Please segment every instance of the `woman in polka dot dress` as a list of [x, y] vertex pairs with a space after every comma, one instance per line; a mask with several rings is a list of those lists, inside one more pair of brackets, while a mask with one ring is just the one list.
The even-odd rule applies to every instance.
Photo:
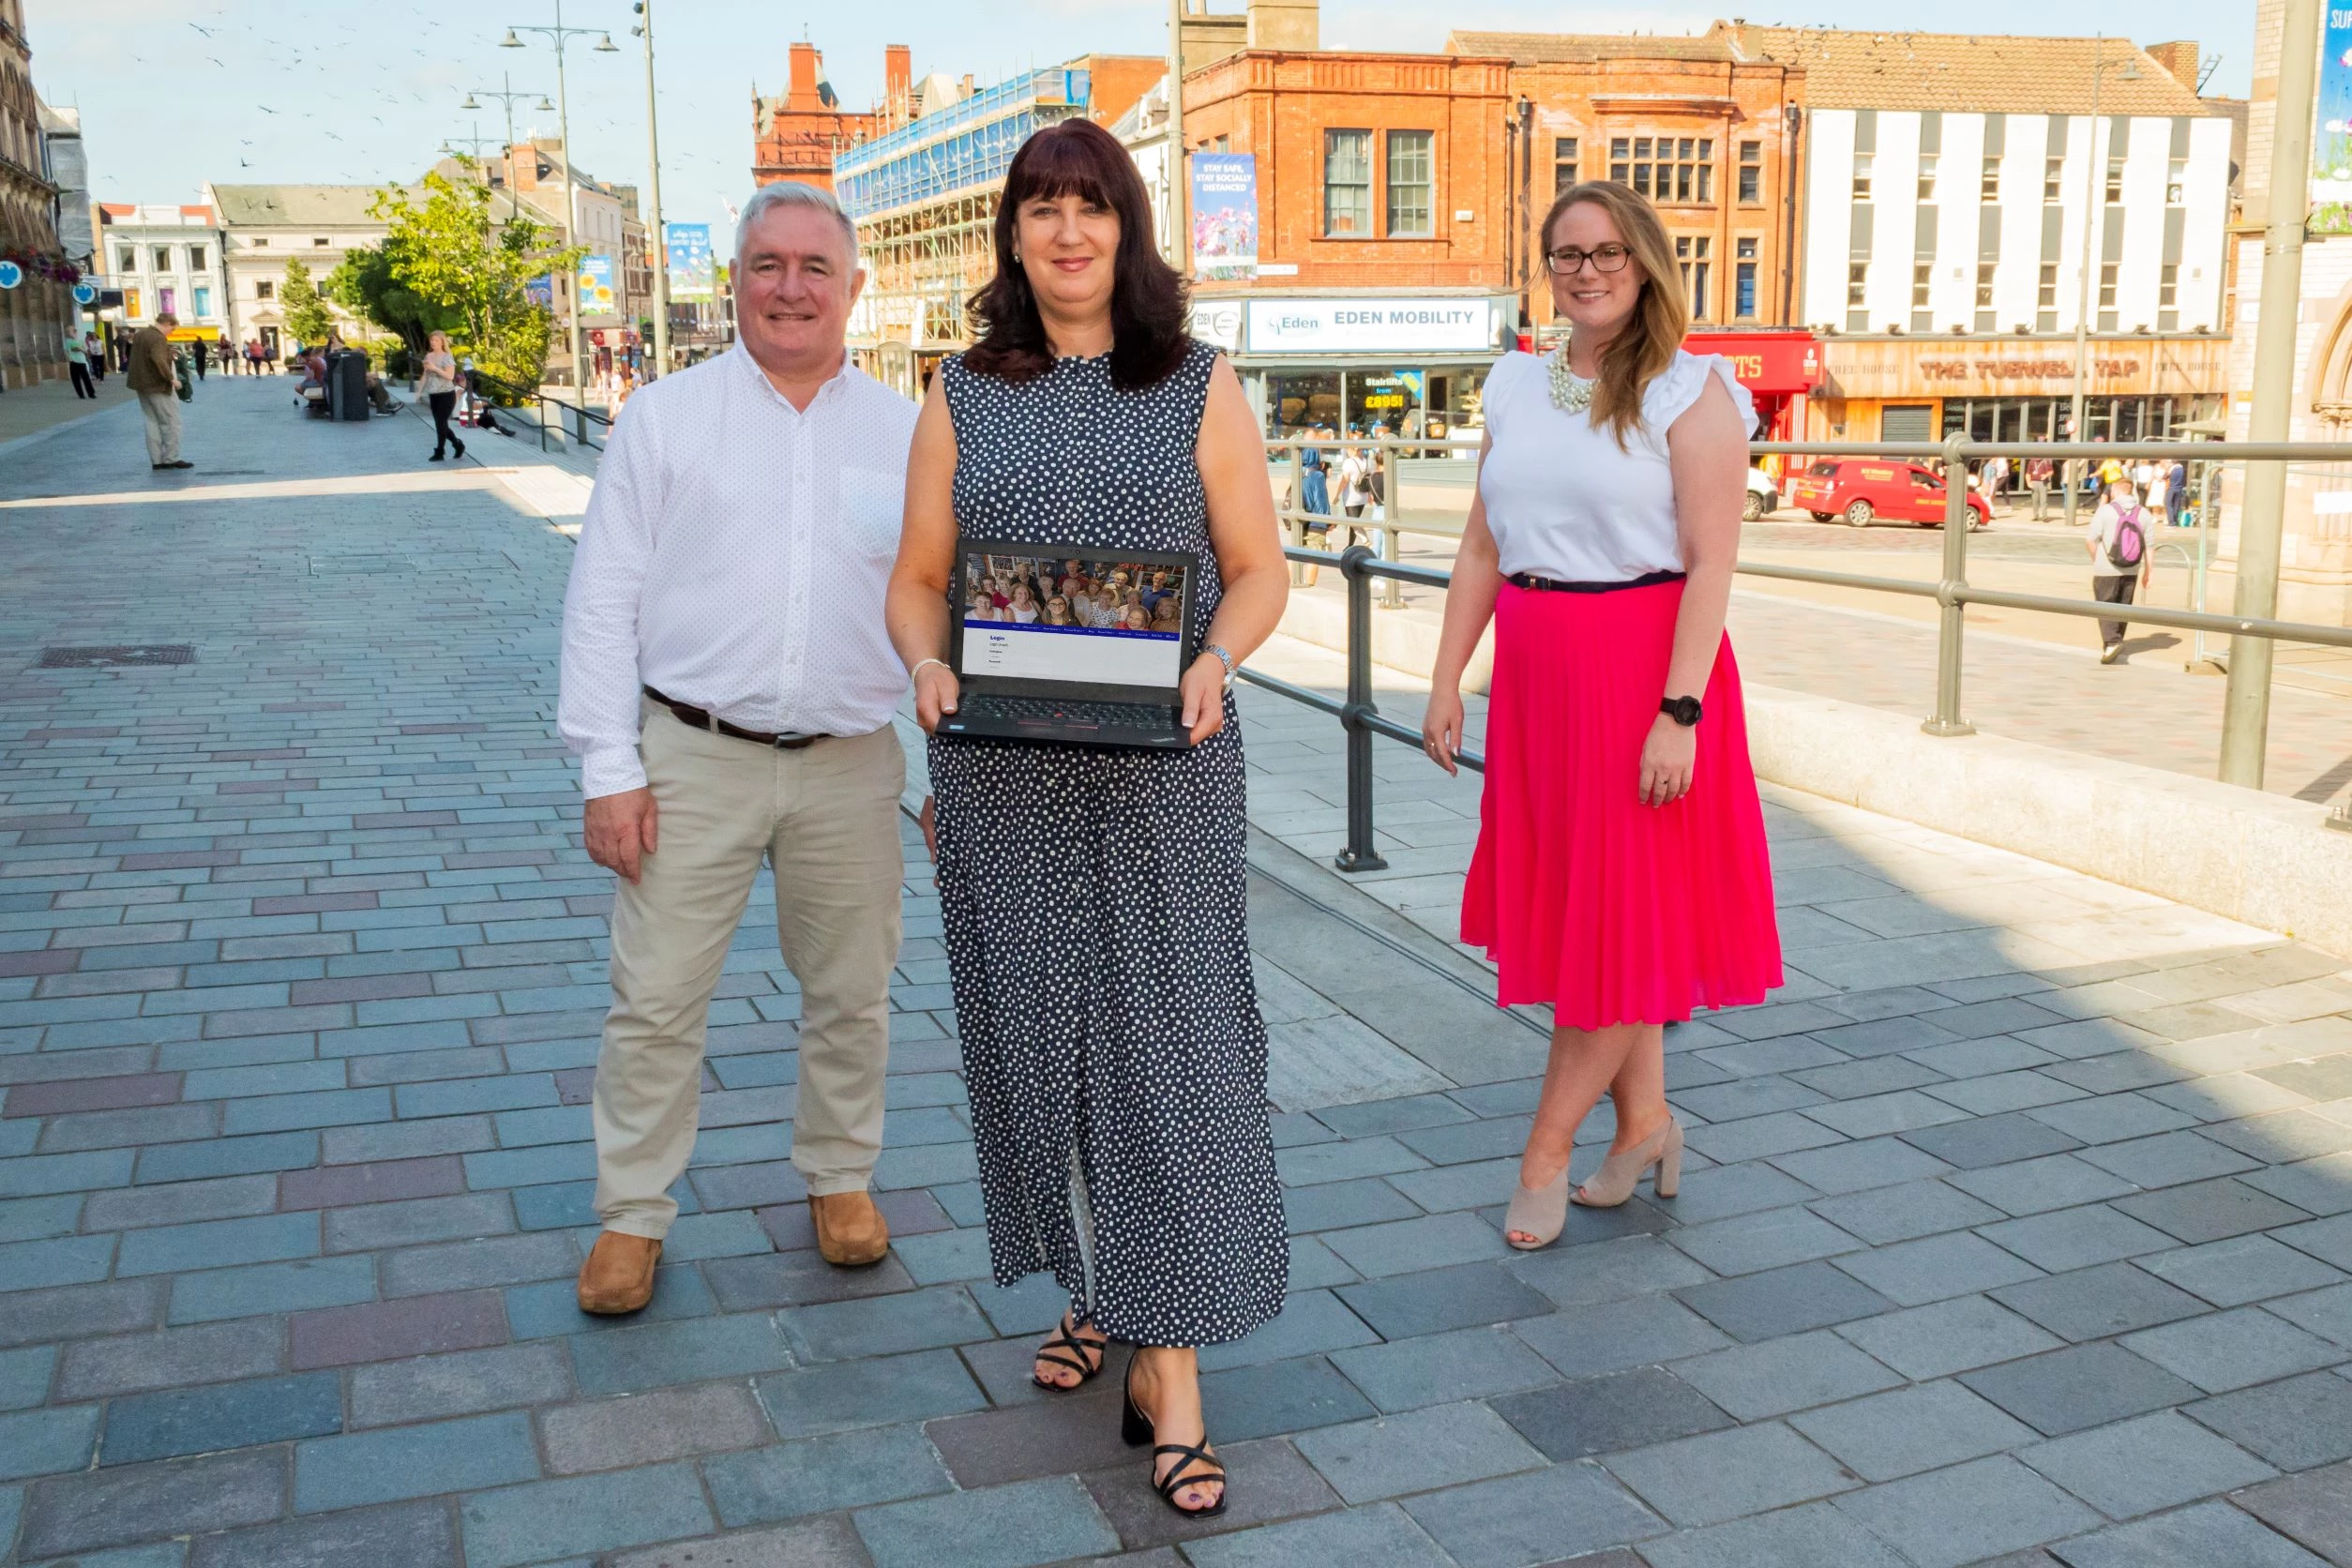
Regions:
[[1076, 118], [1033, 136], [1014, 159], [994, 224], [998, 276], [972, 302], [987, 330], [972, 351], [941, 366], [918, 422], [888, 614], [927, 731], [956, 705], [957, 682], [944, 662], [957, 535], [1093, 551], [1192, 551], [1200, 559], [1189, 611], [1200, 654], [1181, 678], [1182, 715], [1195, 744], [1181, 753], [946, 737], [930, 740], [939, 883], [996, 1281], [1049, 1269], [1071, 1293], [1072, 1310], [1039, 1352], [1034, 1377], [1045, 1389], [1075, 1389], [1102, 1370], [1108, 1338], [1133, 1342], [1124, 1435], [1153, 1447], [1153, 1485], [1168, 1505], [1191, 1515], [1224, 1512], [1226, 1485], [1200, 1414], [1195, 1347], [1237, 1339], [1281, 1310], [1288, 1251], [1265, 1093], [1267, 1038], [1255, 994], [1245, 927], [1244, 761], [1228, 686], [1234, 667], [1275, 628], [1289, 589], [1256, 421], [1229, 365], [1188, 336], [1182, 282], [1155, 253], [1147, 195], [1130, 158], [1100, 126]]

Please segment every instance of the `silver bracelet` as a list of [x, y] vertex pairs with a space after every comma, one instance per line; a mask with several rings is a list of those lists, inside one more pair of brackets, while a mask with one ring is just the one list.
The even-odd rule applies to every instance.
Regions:
[[955, 672], [945, 660], [935, 657], [927, 657], [918, 661], [908, 672], [912, 683], [927, 666], [936, 665], [949, 672], [952, 678]]

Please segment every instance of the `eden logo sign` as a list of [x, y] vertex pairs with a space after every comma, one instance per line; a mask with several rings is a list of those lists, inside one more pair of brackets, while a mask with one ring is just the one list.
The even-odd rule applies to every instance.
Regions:
[[1496, 345], [1494, 309], [1486, 298], [1446, 299], [1341, 298], [1256, 300], [1246, 302], [1249, 353], [1455, 353], [1472, 354], [1493, 352]]

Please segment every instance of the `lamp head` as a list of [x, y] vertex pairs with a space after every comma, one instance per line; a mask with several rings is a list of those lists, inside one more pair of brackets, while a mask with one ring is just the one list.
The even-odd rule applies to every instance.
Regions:
[[552, 113], [556, 111], [556, 105], [543, 95], [538, 104], [535, 106], [535, 112]]
[[502, 48], [519, 49], [523, 47], [521, 40], [518, 38], [513, 28], [510, 27], [498, 46]]
[[608, 32], [602, 36], [598, 44], [595, 47], [593, 52], [599, 53], [618, 53], [617, 47], [612, 41]]
[[470, 92], [459, 107], [462, 110], [478, 110], [481, 106], [476, 100], [473, 93]]

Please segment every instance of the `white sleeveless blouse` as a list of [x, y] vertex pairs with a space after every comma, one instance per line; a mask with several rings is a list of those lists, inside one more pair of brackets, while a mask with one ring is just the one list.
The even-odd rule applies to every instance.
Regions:
[[1671, 424], [1696, 401], [1711, 374], [1725, 383], [1750, 432], [1756, 426], [1752, 399], [1725, 357], [1681, 352], [1644, 392], [1642, 422], [1621, 449], [1613, 433], [1594, 427], [1587, 412], [1569, 414], [1552, 405], [1546, 358], [1514, 351], [1497, 361], [1485, 384], [1483, 414], [1490, 445], [1478, 480], [1503, 575], [1525, 573], [1573, 581], [1616, 581], [1683, 568], [1666, 438]]

